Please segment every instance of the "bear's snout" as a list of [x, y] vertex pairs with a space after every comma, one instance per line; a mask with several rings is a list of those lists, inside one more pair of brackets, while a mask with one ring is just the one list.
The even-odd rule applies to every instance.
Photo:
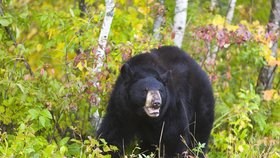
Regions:
[[162, 103], [162, 101], [160, 93], [158, 90], [149, 90], [147, 94], [146, 99], [145, 106], [143, 107], [147, 115], [151, 117], [158, 117], [160, 113], [160, 107]]

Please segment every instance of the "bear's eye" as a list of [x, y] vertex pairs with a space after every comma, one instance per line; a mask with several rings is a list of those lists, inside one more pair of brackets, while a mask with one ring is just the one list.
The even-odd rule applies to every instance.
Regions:
[[148, 93], [149, 89], [148, 88], [144, 88], [143, 92], [144, 91], [146, 93]]
[[143, 91], [143, 92], [148, 93], [148, 88], [145, 88]]

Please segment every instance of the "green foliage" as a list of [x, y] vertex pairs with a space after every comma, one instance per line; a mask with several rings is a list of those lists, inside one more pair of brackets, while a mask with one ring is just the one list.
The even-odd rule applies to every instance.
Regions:
[[[163, 39], [159, 42], [152, 38], [152, 27], [158, 8], [158, 2], [154, 0], [142, 1], [117, 1], [115, 9], [115, 14], [109, 37], [109, 41], [106, 51], [106, 58], [102, 72], [98, 74], [93, 73], [93, 67], [96, 63], [95, 54], [99, 34], [105, 12], [104, 2], [99, 0], [86, 0], [87, 10], [83, 19], [79, 16], [81, 12], [78, 7], [78, 1], [39, 0], [35, 1], [24, 0], [20, 1], [10, 0], [2, 0], [4, 16], [0, 16], [0, 155], [4, 157], [111, 157], [107, 155], [101, 155], [102, 151], [106, 152], [117, 150], [114, 146], [109, 145], [103, 140], [94, 139], [95, 129], [93, 115], [97, 110], [102, 116], [115, 80], [119, 72], [119, 67], [125, 60], [138, 53], [165, 44], [172, 44], [172, 27], [175, 5], [173, 1], [165, 1], [165, 14], [166, 22], [162, 31]], [[259, 94], [255, 93], [255, 86], [261, 66], [280, 60], [269, 58], [269, 39], [265, 37], [265, 26], [269, 16], [269, 9], [262, 6], [269, 6], [270, 2], [263, 0], [258, 3], [238, 2], [236, 9], [234, 21], [243, 25], [251, 34], [250, 39], [238, 43], [238, 39], [231, 38], [230, 46], [223, 46], [219, 48], [215, 62], [211, 64], [204, 63], [207, 53], [204, 40], [197, 37], [197, 28], [212, 25], [217, 28], [216, 32], [226, 29], [230, 31], [236, 31], [239, 25], [225, 25], [224, 19], [228, 1], [222, 0], [214, 12], [208, 12], [209, 1], [189, 1], [187, 29], [183, 48], [189, 52], [203, 67], [210, 75], [215, 93], [216, 101], [216, 117], [211, 139], [209, 143], [210, 151], [207, 157], [279, 157], [280, 119], [279, 75], [276, 75], [273, 89]], [[138, 148], [126, 154], [131, 157], [155, 157], [156, 153], [150, 155], [138, 154]], [[205, 145], [198, 142], [198, 146], [191, 152], [195, 155], [199, 154]], [[220, 41], [214, 38], [209, 43], [212, 50]], [[99, 81], [99, 86], [93, 86], [94, 81]], [[248, 8], [253, 10], [249, 14], [245, 14]], [[261, 13], [259, 8], [265, 8]], [[275, 74], [280, 74], [278, 69]]]

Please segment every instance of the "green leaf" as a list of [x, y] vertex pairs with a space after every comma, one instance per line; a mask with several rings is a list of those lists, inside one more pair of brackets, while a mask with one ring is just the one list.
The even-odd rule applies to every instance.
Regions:
[[66, 145], [70, 138], [68, 137], [66, 137], [62, 139], [59, 143], [60, 146], [62, 146]]
[[16, 84], [22, 92], [23, 93], [25, 93], [23, 86], [20, 84], [18, 83]]
[[32, 121], [33, 120], [37, 118], [39, 114], [39, 112], [35, 109], [32, 109], [28, 110], [28, 111], [31, 116]]
[[41, 114], [41, 115], [47, 118], [52, 119], [52, 116], [50, 112], [46, 109], [45, 109], [39, 113]]
[[69, 154], [72, 155], [78, 155], [80, 153], [81, 147], [79, 144], [75, 143], [72, 144], [68, 146]]
[[5, 27], [10, 25], [12, 22], [13, 21], [8, 19], [2, 18], [0, 20], [0, 24]]
[[266, 121], [266, 117], [264, 115], [260, 114], [255, 114], [253, 117], [253, 119], [258, 125], [261, 131], [263, 131], [266, 125], [267, 125]]
[[22, 12], [19, 16], [23, 19], [27, 18], [28, 14], [28, 11], [23, 11], [25, 12]]
[[39, 123], [44, 127], [45, 127], [45, 123], [46, 123], [45, 117], [41, 116], [39, 118]]
[[1, 105], [0, 108], [0, 113], [6, 112], [5, 111], [5, 109], [3, 105]]
[[75, 15], [72, 9], [70, 7], [70, 10], [69, 10], [72, 17], [75, 17]]
[[60, 149], [60, 154], [62, 155], [66, 154], [64, 153], [68, 151], [68, 149], [66, 146], [62, 146]]

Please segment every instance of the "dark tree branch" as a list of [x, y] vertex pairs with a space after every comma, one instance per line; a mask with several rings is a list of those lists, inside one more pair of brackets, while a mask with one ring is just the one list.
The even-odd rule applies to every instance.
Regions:
[[80, 11], [80, 16], [82, 19], [85, 15], [86, 11], [86, 7], [85, 0], [79, 0], [79, 8], [81, 12]]
[[[24, 54], [23, 56], [20, 52], [18, 56], [19, 57], [23, 60], [20, 61], [23, 61], [26, 68], [29, 72], [30, 75], [33, 76], [34, 76], [34, 74], [30, 66], [30, 64], [29, 64], [24, 56]], [[8, 35], [11, 41], [12, 39], [13, 43], [15, 46], [16, 48], [18, 45], [18, 43], [17, 43], [15, 38], [11, 30], [8, 26], [6, 26], [4, 27], [6, 32]], [[0, 15], [3, 16], [4, 16], [4, 12], [2, 7], [3, 5], [2, 6], [2, 1], [0, 1]], [[16, 63], [15, 64], [16, 66]]]

